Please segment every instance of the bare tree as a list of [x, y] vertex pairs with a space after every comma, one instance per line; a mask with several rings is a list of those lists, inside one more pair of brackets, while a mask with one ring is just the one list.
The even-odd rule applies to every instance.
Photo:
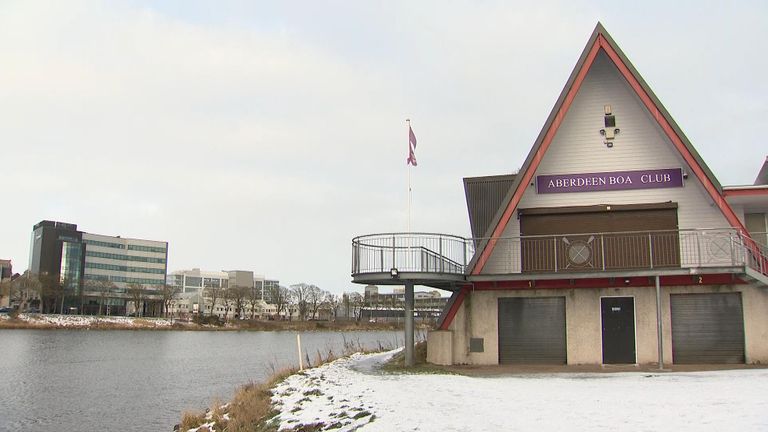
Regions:
[[349, 300], [354, 318], [358, 321], [361, 319], [362, 310], [365, 302], [363, 297], [360, 293], [354, 292], [349, 294]]
[[168, 311], [170, 308], [172, 301], [177, 298], [177, 297], [180, 292], [180, 288], [172, 285], [164, 284], [160, 289], [160, 294], [162, 298], [163, 315], [167, 318], [168, 316]]
[[[210, 286], [204, 288], [203, 295], [211, 299], [211, 315], [214, 314], [217, 301], [222, 296], [224, 289], [219, 286]], [[202, 310], [201, 308], [201, 312], [204, 316], [204, 304]]]
[[99, 297], [99, 304], [98, 315], [103, 315], [103, 307], [105, 300], [108, 296], [109, 292], [116, 287], [112, 281], [104, 279], [98, 280], [87, 280], [85, 284], [88, 289], [96, 293]]
[[45, 273], [37, 276], [38, 282], [36, 285], [41, 302], [41, 313], [55, 313], [57, 303], [61, 296], [63, 301], [63, 285], [58, 276]]
[[335, 321], [337, 317], [339, 308], [341, 307], [341, 299], [338, 295], [328, 292], [327, 291], [325, 298], [325, 303], [331, 313], [332, 320]]
[[291, 300], [291, 293], [289, 289], [283, 286], [274, 285], [274, 286], [269, 287], [269, 294], [270, 300], [275, 306], [278, 317], [286, 310]]
[[247, 290], [247, 299], [251, 310], [250, 313], [250, 318], [251, 320], [255, 319], [255, 315], [257, 307], [261, 300], [261, 293], [258, 288], [255, 286]]
[[310, 288], [310, 285], [303, 283], [298, 284], [290, 285], [290, 289], [293, 303], [295, 304], [298, 310], [299, 319], [303, 321], [306, 319], [307, 312], [308, 308], [308, 300]]
[[306, 301], [308, 312], [311, 312], [311, 319], [314, 320], [317, 318], [317, 312], [320, 306], [324, 299], [325, 292], [318, 287], [314, 285], [309, 285], [306, 292]]
[[26, 310], [29, 304], [33, 302], [34, 299], [40, 299], [40, 294], [41, 290], [40, 285], [40, 280], [29, 272], [25, 272], [23, 275], [15, 279], [11, 288], [10, 295], [10, 302], [18, 305], [20, 311]]
[[141, 306], [146, 294], [144, 285], [137, 283], [130, 283], [128, 286], [127, 292], [131, 300], [134, 305], [135, 311], [135, 316], [143, 316], [143, 312]]
[[242, 318], [245, 301], [246, 297], [253, 290], [248, 287], [244, 286], [236, 286], [229, 288], [230, 294], [230, 298], [234, 307], [235, 311], [235, 318]]
[[228, 319], [229, 312], [234, 302], [234, 292], [231, 287], [227, 289], [223, 289], [220, 294], [220, 298], [223, 305], [224, 313], [224, 321], [227, 321]]

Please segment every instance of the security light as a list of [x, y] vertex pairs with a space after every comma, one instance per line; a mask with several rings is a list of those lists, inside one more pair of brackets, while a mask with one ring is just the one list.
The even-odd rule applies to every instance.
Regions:
[[393, 279], [397, 279], [399, 277], [399, 273], [397, 268], [394, 267], [390, 269], [390, 274]]

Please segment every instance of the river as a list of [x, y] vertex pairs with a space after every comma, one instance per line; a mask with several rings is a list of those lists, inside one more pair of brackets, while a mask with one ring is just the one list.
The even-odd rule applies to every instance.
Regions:
[[[185, 410], [202, 410], [215, 400], [228, 401], [238, 387], [249, 382], [262, 380], [276, 368], [298, 365], [296, 332], [217, 331], [33, 330], [0, 330], [0, 431], [57, 432], [120, 430], [171, 431]], [[303, 349], [314, 363], [317, 353], [342, 353], [345, 339], [369, 348], [402, 346], [402, 332], [308, 332], [301, 334]]]

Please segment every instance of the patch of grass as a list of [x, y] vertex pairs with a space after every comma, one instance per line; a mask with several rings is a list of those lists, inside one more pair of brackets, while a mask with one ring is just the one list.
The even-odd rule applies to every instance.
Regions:
[[318, 389], [314, 389], [312, 390], [311, 390], [304, 392], [304, 396], [321, 396], [323, 393]]
[[354, 415], [352, 418], [356, 420], [364, 417], [372, 415], [369, 411], [365, 410]]
[[179, 425], [179, 431], [186, 431], [190, 429], [195, 428], [205, 423], [205, 414], [197, 412], [185, 411], [182, 416], [181, 422]]
[[[278, 424], [272, 418], [278, 413], [272, 406], [271, 402], [272, 394], [271, 389], [277, 384], [296, 371], [292, 369], [286, 369], [277, 372], [264, 382], [260, 383], [251, 383], [240, 388], [236, 393], [232, 401], [227, 407], [228, 421], [223, 418], [223, 410], [220, 403], [216, 403], [213, 412], [213, 419], [217, 421], [217, 426], [226, 427], [226, 432], [273, 432], [277, 430]], [[192, 427], [203, 423], [203, 421]]]
[[426, 362], [427, 350], [427, 342], [423, 341], [415, 344], [414, 357], [415, 363], [413, 367], [405, 368], [405, 354], [403, 350], [396, 354], [386, 363], [382, 366], [382, 370], [387, 372], [400, 373], [433, 374], [441, 374], [454, 375], [455, 373], [447, 370], [440, 366], [431, 364]]

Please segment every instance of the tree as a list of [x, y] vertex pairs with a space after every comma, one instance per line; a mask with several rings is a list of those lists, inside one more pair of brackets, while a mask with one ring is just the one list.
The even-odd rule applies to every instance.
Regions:
[[[234, 302], [234, 292], [232, 288], [227, 289], [222, 289], [220, 294], [220, 298], [223, 304], [224, 308], [224, 321], [228, 320], [229, 311], [231, 307]], [[214, 306], [215, 308], [215, 303]]]
[[311, 319], [314, 320], [317, 318], [317, 312], [320, 306], [324, 299], [326, 293], [318, 287], [314, 285], [309, 285], [306, 291], [306, 300], [308, 312], [311, 312]]
[[180, 288], [168, 284], [164, 284], [160, 289], [160, 294], [162, 298], [163, 313], [164, 317], [168, 318], [168, 311], [170, 308], [172, 301], [177, 297], [180, 292]]
[[288, 305], [290, 301], [291, 294], [288, 288], [282, 286], [274, 285], [270, 286], [268, 290], [270, 299], [275, 306], [277, 315], [281, 316], [282, 312], [286, 310]]
[[13, 280], [10, 292], [10, 302], [17, 305], [20, 311], [26, 310], [29, 304], [33, 302], [36, 299], [40, 300], [40, 280], [29, 272], [25, 272], [23, 275]]
[[243, 305], [245, 305], [245, 299], [252, 290], [250, 287], [236, 285], [229, 288], [233, 305], [235, 306], [235, 318], [243, 318]]
[[361, 318], [362, 310], [365, 302], [363, 297], [360, 293], [354, 292], [349, 294], [349, 300], [351, 307], [353, 315], [358, 322]]
[[250, 313], [250, 319], [254, 321], [257, 307], [261, 300], [261, 294], [259, 289], [256, 285], [247, 290], [247, 299], [251, 310]]
[[[211, 300], [211, 315], [213, 315], [215, 310], [217, 300], [221, 297], [224, 289], [220, 286], [210, 286], [204, 288], [203, 295], [209, 297]], [[202, 305], [201, 313], [204, 315], [204, 305]]]
[[341, 300], [339, 296], [329, 292], [327, 292], [325, 298], [325, 303], [327, 306], [331, 313], [332, 320], [336, 320], [338, 313], [338, 311], [341, 306]]
[[143, 284], [137, 283], [130, 283], [128, 286], [127, 292], [131, 300], [134, 305], [135, 311], [135, 316], [143, 316], [143, 312], [141, 306], [146, 294], [146, 289]]
[[103, 315], [103, 307], [105, 299], [107, 298], [110, 291], [116, 288], [115, 284], [109, 280], [102, 279], [98, 280], [86, 280], [86, 287], [90, 290], [97, 293], [99, 297], [99, 304], [98, 315]]
[[307, 312], [308, 306], [308, 298], [310, 289], [310, 285], [303, 283], [292, 285], [290, 287], [291, 299], [296, 306], [297, 306], [299, 318], [302, 321], [306, 319]]

